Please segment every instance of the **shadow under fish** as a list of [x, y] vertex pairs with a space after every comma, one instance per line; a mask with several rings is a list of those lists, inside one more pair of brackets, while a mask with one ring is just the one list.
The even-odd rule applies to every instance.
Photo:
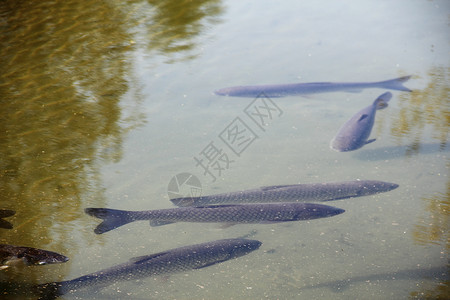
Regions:
[[263, 223], [274, 223], [314, 219], [334, 216], [342, 213], [346, 210], [321, 204], [307, 203], [270, 203], [266, 204], [245, 204], [215, 205], [195, 207], [184, 207], [167, 209], [140, 211], [130, 211], [101, 208], [86, 208], [85, 212], [90, 215], [104, 220], [98, 225], [94, 231], [98, 235], [109, 231], [121, 226], [135, 221], [146, 220], [150, 220], [150, 226], [159, 226], [179, 222], [217, 223], [234, 224]]
[[405, 76], [399, 78], [376, 82], [319, 82], [307, 83], [285, 84], [264, 85], [242, 86], [237, 86], [220, 89], [215, 91], [215, 95], [237, 97], [257, 97], [261, 95], [272, 98], [289, 96], [313, 94], [318, 93], [337, 92], [341, 91], [356, 92], [369, 88], [376, 88], [396, 90], [411, 92], [411, 90], [403, 85], [403, 83], [409, 80], [411, 76]]
[[53, 264], [66, 262], [70, 259], [65, 256], [55, 252], [40, 249], [29, 247], [17, 246], [4, 244], [0, 244], [0, 270], [5, 269], [9, 267], [16, 266], [23, 266]]
[[175, 198], [170, 201], [179, 207], [208, 205], [215, 204], [260, 203], [291, 202], [310, 202], [327, 201], [371, 195], [392, 190], [398, 187], [398, 184], [373, 180], [356, 180], [351, 181], [320, 183], [268, 186], [247, 190], [196, 197]]
[[392, 96], [391, 92], [386, 92], [378, 97], [371, 105], [363, 109], [357, 113], [341, 127], [336, 135], [330, 143], [330, 147], [334, 150], [341, 152], [344, 152], [356, 150], [367, 144], [374, 142], [377, 139], [368, 139], [372, 130], [374, 124], [376, 111], [388, 107], [388, 102]]
[[4, 209], [0, 209], [0, 228], [8, 229], [12, 229], [13, 227], [12, 223], [11, 223], [7, 221], [2, 219], [3, 218], [13, 216], [15, 213], [15, 211], [11, 210]]
[[132, 258], [128, 262], [105, 269], [67, 281], [46, 283], [35, 287], [36, 293], [40, 295], [40, 299], [54, 299], [62, 295], [75, 292], [80, 289], [88, 287], [102, 287], [107, 286], [119, 281], [128, 281], [152, 276], [165, 275], [208, 267], [229, 260], [243, 256], [258, 249], [262, 243], [256, 240], [240, 239], [224, 239], [205, 243], [187, 246], [149, 255]]

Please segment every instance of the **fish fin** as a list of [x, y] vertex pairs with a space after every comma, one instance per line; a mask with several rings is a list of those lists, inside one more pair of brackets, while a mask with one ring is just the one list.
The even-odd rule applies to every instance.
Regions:
[[392, 97], [392, 93], [388, 92], [387, 92], [377, 97], [378, 98], [374, 101], [374, 105], [375, 105], [377, 110], [383, 109], [387, 107], [388, 107], [388, 102]]
[[223, 260], [215, 261], [208, 264], [193, 268], [194, 269], [200, 269], [214, 265], [225, 261], [229, 259], [225, 259]]
[[168, 254], [170, 252], [161, 252], [156, 254], [140, 256], [129, 259], [130, 262], [137, 264], [143, 263], [155, 258], [163, 256]]
[[233, 226], [237, 224], [238, 223], [224, 223], [220, 224], [219, 228], [221, 229], [225, 229]]
[[369, 139], [371, 140], [367, 140], [365, 144], [368, 144], [373, 142], [377, 140], [375, 139]]
[[383, 88], [388, 89], [404, 91], [412, 92], [412, 90], [404, 86], [403, 85], [404, 82], [408, 81], [411, 77], [412, 76], [405, 76], [398, 78], [389, 80], [378, 82], [379, 86]]
[[221, 204], [217, 205], [207, 205], [191, 207], [194, 209], [198, 208], [199, 209], [211, 208], [212, 209], [217, 208], [234, 207], [238, 206], [242, 206], [244, 204]]
[[170, 224], [175, 223], [177, 222], [172, 221], [156, 220], [150, 220], [149, 222], [150, 226], [154, 227]]
[[86, 208], [85, 213], [92, 216], [105, 220], [97, 226], [93, 231], [97, 234], [102, 234], [109, 231], [129, 223], [134, 221], [130, 216], [128, 211], [119, 210], [103, 208]]
[[0, 228], [8, 229], [12, 229], [13, 228], [13, 224], [5, 220], [0, 219]]
[[277, 189], [289, 187], [293, 186], [295, 185], [278, 185], [274, 186], [263, 186], [259, 188], [263, 191], [267, 191]]
[[362, 121], [363, 120], [369, 116], [366, 114], [362, 114], [360, 118], [359, 117], [358, 122]]
[[188, 197], [184, 198], [178, 198], [170, 199], [171, 202], [175, 205], [181, 207], [193, 206], [195, 203], [194, 198], [192, 197]]
[[0, 218], [9, 217], [14, 215], [15, 213], [15, 211], [11, 210], [4, 209], [0, 209]]

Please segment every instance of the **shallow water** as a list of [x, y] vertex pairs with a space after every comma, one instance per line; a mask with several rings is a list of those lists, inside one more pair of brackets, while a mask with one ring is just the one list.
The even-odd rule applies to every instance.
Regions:
[[[68, 263], [0, 271], [1, 285], [33, 284], [70, 279], [124, 262], [129, 258], [205, 241], [244, 236], [264, 242], [261, 248], [250, 255], [207, 268], [162, 278], [117, 283], [104, 289], [81, 290], [62, 299], [296, 299], [397, 299], [448, 296], [449, 202], [449, 121], [448, 1], [424, 1], [300, 1], [246, 3], [241, 1], [90, 1], [71, 1], [3, 1], [0, 6], [2, 40], [0, 86], [2, 106], [1, 143], [0, 208], [16, 210], [16, 215], [5, 219], [14, 224], [13, 230], [0, 229], [0, 243], [42, 248], [71, 257]], [[203, 195], [272, 185], [364, 179], [382, 180], [399, 184], [399, 188], [388, 193], [327, 203], [347, 210], [344, 214], [326, 219], [280, 224], [238, 225], [226, 228], [211, 224], [178, 223], [150, 229], [147, 222], [136, 222], [99, 236], [92, 232], [99, 221], [84, 214], [85, 207], [104, 207], [132, 210], [171, 208], [168, 191], [173, 191], [172, 179], [179, 173], [191, 173], [199, 179]], [[378, 112], [371, 137], [378, 140], [354, 152], [339, 153], [329, 149], [329, 142], [342, 124], [386, 90], [370, 88], [359, 93], [332, 93], [272, 99], [268, 103], [275, 113], [263, 127], [247, 114], [261, 99], [217, 97], [212, 91], [226, 86], [321, 81], [378, 81], [413, 74], [406, 86], [415, 91], [411, 93], [394, 91], [388, 108]], [[231, 147], [226, 134], [245, 123], [248, 132], [240, 146]], [[222, 160], [205, 171], [198, 163], [215, 145]], [[182, 186], [181, 194], [193, 191]]]

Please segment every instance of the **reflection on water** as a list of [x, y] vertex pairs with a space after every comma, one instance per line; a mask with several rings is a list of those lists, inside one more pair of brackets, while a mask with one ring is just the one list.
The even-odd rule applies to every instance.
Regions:
[[[2, 40], [0, 55], [2, 70], [0, 77], [0, 88], [2, 111], [0, 122], [0, 164], [2, 171], [0, 175], [0, 209], [12, 209], [17, 212], [15, 216], [8, 219], [15, 227], [11, 230], [2, 229], [0, 243], [38, 247], [70, 255], [70, 251], [76, 251], [80, 244], [70, 239], [85, 222], [82, 208], [89, 199], [95, 199], [97, 205], [101, 205], [103, 196], [102, 185], [99, 176], [99, 168], [102, 163], [121, 160], [124, 133], [142, 123], [145, 117], [134, 107], [139, 106], [139, 96], [130, 83], [132, 75], [127, 72], [132, 66], [132, 55], [138, 46], [135, 41], [140, 41], [138, 33], [144, 27], [147, 33], [145, 42], [147, 47], [162, 53], [175, 53], [196, 48], [192, 38], [201, 32], [205, 26], [201, 19], [206, 19], [207, 23], [214, 23], [221, 10], [216, 1], [132, 1], [128, 3], [113, 1], [13, 1], [0, 2], [0, 17]], [[18, 280], [24, 276], [31, 282], [56, 279], [53, 274], [63, 274], [67, 264], [57, 269], [37, 268], [25, 276], [26, 271], [14, 270], [1, 273], [1, 280]]]
[[445, 67], [433, 67], [429, 72], [429, 76], [431, 80], [427, 87], [409, 94], [403, 94], [399, 95], [399, 101], [400, 111], [393, 121], [391, 128], [391, 134], [400, 141], [406, 140], [409, 145], [406, 151], [406, 155], [416, 154], [420, 152], [422, 140], [426, 125], [432, 126], [432, 137], [440, 142], [440, 148], [441, 150], [446, 148], [449, 133], [450, 123], [450, 92], [449, 79], [450, 69]]
[[[445, 245], [447, 253], [445, 254], [447, 258], [450, 251], [450, 235], [449, 231], [450, 225], [450, 181], [447, 181], [446, 193], [437, 193], [421, 199], [425, 202], [426, 208], [427, 216], [422, 216], [417, 223], [413, 232], [414, 240], [421, 245], [436, 244]], [[446, 280], [437, 285], [434, 289], [430, 289], [425, 291], [416, 291], [411, 293], [411, 296], [422, 299], [446, 299], [450, 294], [450, 281]], [[447, 278], [450, 268], [450, 263], [447, 267]], [[450, 167], [450, 163], [447, 163], [449, 169]]]

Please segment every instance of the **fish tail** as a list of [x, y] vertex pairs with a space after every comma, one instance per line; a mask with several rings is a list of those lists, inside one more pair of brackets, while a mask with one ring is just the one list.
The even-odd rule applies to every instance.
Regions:
[[384, 93], [377, 98], [374, 103], [376, 107], [377, 110], [383, 109], [387, 107], [388, 107], [388, 102], [392, 97], [392, 93], [388, 92], [387, 92], [385, 93]]
[[398, 78], [379, 82], [379, 86], [382, 88], [390, 89], [395, 90], [405, 91], [412, 92], [412, 90], [404, 86], [403, 85], [404, 82], [408, 81], [411, 77], [412, 76], [405, 76]]
[[102, 234], [109, 231], [129, 223], [135, 221], [131, 216], [129, 211], [111, 209], [103, 208], [86, 208], [85, 213], [96, 218], [103, 219], [103, 222], [96, 227], [94, 231], [97, 234]]

